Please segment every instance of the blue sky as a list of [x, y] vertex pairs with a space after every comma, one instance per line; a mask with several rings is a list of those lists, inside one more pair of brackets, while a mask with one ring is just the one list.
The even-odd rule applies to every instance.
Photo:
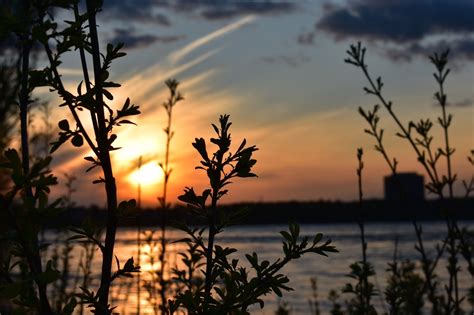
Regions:
[[[143, 113], [137, 120], [138, 127], [126, 127], [118, 137], [126, 149], [114, 154], [115, 169], [123, 198], [134, 197], [136, 183], [129, 178], [138, 156], [143, 155], [151, 163], [157, 163], [163, 157], [165, 111], [160, 107], [167, 94], [163, 82], [171, 76], [180, 81], [185, 100], [176, 107], [173, 121], [176, 135], [172, 143], [172, 159], [175, 169], [171, 179], [172, 199], [186, 186], [204, 187], [203, 174], [193, 170], [199, 158], [190, 145], [195, 137], [207, 137], [211, 135], [210, 123], [215, 123], [220, 114], [230, 113], [235, 143], [244, 137], [259, 148], [255, 170], [260, 178], [243, 180], [235, 185], [226, 201], [281, 200], [356, 199], [356, 148], [363, 147], [365, 151], [364, 187], [367, 197], [382, 197], [382, 177], [390, 172], [381, 157], [373, 149], [373, 141], [362, 130], [367, 127], [357, 112], [358, 107], [371, 108], [377, 101], [361, 91], [365, 83], [361, 71], [343, 62], [350, 44], [360, 41], [368, 48], [367, 63], [374, 76], [381, 75], [384, 79], [386, 96], [394, 102], [396, 110], [405, 122], [428, 117], [435, 120], [438, 114], [433, 97], [436, 88], [427, 54], [451, 47], [452, 70], [446, 88], [454, 119], [452, 142], [457, 149], [454, 160], [460, 179], [469, 179], [473, 174], [466, 157], [474, 147], [474, 65], [474, 2], [465, 0], [445, 1], [381, 1], [371, 0], [349, 1], [130, 1], [105, 1], [104, 9], [98, 16], [102, 42], [125, 42], [127, 56], [111, 67], [114, 80], [124, 85], [115, 92], [118, 103], [129, 95], [133, 102], [141, 106]], [[422, 171], [408, 145], [393, 135], [397, 129], [384, 112], [381, 123], [386, 129], [386, 143], [390, 153], [400, 161], [400, 171]], [[71, 159], [68, 147], [60, 152], [69, 159], [58, 157], [56, 168], [79, 174], [87, 167], [80, 156]], [[78, 56], [72, 53], [64, 62], [65, 77], [72, 87], [77, 85]], [[77, 184], [84, 188], [76, 198], [101, 204], [101, 193], [86, 188], [90, 177], [85, 177]], [[144, 198], [151, 206], [162, 189], [158, 181], [144, 188]], [[434, 131], [435, 138], [440, 139], [441, 131], [437, 125]]]

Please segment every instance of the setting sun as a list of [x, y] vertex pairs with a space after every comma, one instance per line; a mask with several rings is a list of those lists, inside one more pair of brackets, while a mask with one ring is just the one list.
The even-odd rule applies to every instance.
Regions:
[[135, 184], [147, 185], [154, 184], [161, 182], [163, 177], [163, 171], [156, 162], [149, 162], [141, 167], [140, 169], [133, 172], [129, 177], [130, 181]]

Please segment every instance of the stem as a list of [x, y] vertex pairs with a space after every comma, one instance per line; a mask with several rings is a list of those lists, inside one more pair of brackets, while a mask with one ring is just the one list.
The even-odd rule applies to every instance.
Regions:
[[[21, 135], [22, 161], [22, 165], [24, 176], [28, 176], [30, 171], [29, 158], [28, 124], [28, 114], [29, 92], [28, 81], [29, 59], [31, 44], [31, 39], [29, 34], [28, 34], [22, 38], [21, 67], [21, 74], [20, 78], [21, 82], [19, 97], [20, 113]], [[41, 258], [39, 254], [38, 241], [37, 235], [33, 235], [30, 244], [20, 236], [26, 255], [29, 267], [35, 279], [42, 271], [42, 265]], [[38, 280], [35, 280], [38, 290], [41, 314], [53, 314], [47, 296], [47, 288], [46, 284]], [[32, 197], [33, 195], [32, 189], [29, 185], [25, 187], [25, 193], [27, 197]], [[29, 13], [30, 7], [30, 1], [25, 1], [25, 11]], [[18, 234], [22, 235], [20, 227], [16, 229], [21, 233]]]
[[161, 267], [159, 277], [160, 275], [160, 295], [162, 302], [162, 306], [161, 310], [163, 315], [167, 313], [166, 307], [166, 301], [167, 283], [164, 278], [164, 272], [167, 242], [166, 241], [166, 216], [169, 209], [169, 205], [167, 201], [167, 193], [169, 180], [171, 172], [169, 163], [170, 145], [173, 134], [171, 130], [172, 122], [172, 111], [175, 104], [183, 98], [177, 90], [178, 82], [174, 80], [169, 80], [165, 82], [168, 86], [171, 94], [168, 100], [164, 105], [167, 115], [167, 126], [164, 130], [166, 134], [165, 161], [162, 167], [164, 173], [163, 194], [161, 199], [159, 198], [161, 204], [162, 210], [161, 239], [161, 250], [160, 257]]
[[108, 300], [111, 281], [111, 272], [117, 224], [117, 200], [115, 179], [113, 175], [109, 151], [107, 130], [104, 112], [101, 79], [100, 53], [97, 33], [96, 16], [96, 11], [93, 0], [86, 0], [89, 23], [92, 53], [96, 94], [96, 106], [99, 132], [96, 136], [98, 141], [98, 149], [99, 157], [104, 174], [107, 199], [107, 222], [105, 242], [105, 247], [103, 255], [101, 280], [98, 295], [100, 309], [97, 310], [99, 315], [106, 315], [108, 311]]
[[418, 245], [419, 251], [421, 255], [422, 269], [425, 276], [426, 280], [424, 284], [424, 292], [428, 287], [428, 297], [433, 307], [432, 314], [436, 315], [440, 314], [438, 297], [436, 295], [436, 283], [433, 277], [433, 273], [439, 260], [442, 255], [446, 243], [443, 243], [443, 247], [439, 250], [436, 259], [431, 263], [429, 259], [426, 254], [423, 243], [421, 226], [414, 221], [413, 224], [415, 229]]
[[206, 263], [205, 286], [205, 303], [204, 310], [206, 310], [211, 296], [212, 283], [212, 279], [211, 277], [214, 263], [213, 258], [213, 251], [215, 236], [217, 234], [216, 223], [216, 215], [217, 199], [218, 189], [213, 189], [211, 209], [211, 214], [209, 220], [209, 229], [208, 244], [206, 254]]
[[[90, 92], [91, 88], [90, 78], [89, 78], [87, 62], [85, 56], [85, 54], [84, 49], [82, 45], [79, 45], [79, 49], [81, 64], [87, 93], [88, 92]], [[90, 113], [94, 131], [96, 135], [99, 133], [98, 128], [97, 118], [94, 112], [91, 109]], [[74, 3], [74, 13], [76, 21], [76, 23], [79, 19], [79, 14], [78, 5]]]
[[74, 101], [70, 94], [66, 92], [54, 60], [53, 54], [50, 48], [48, 42], [44, 46], [49, 60], [51, 69], [54, 75], [55, 83], [56, 86], [54, 87], [58, 92], [58, 93], [65, 101], [76, 123], [79, 130], [86, 141], [95, 154], [99, 157], [99, 151], [95, 144], [92, 141], [84, 127], [75, 109], [74, 105]]
[[[141, 237], [141, 231], [140, 212], [138, 212], [136, 216], [137, 232], [137, 263], [140, 267], [141, 261], [141, 240], [140, 235]], [[140, 287], [141, 281], [141, 274], [139, 271], [137, 274], [137, 314], [139, 315], [140, 314], [141, 286]], [[141, 209], [141, 183], [139, 180], [137, 190], [137, 210], [140, 211]], [[140, 174], [142, 163], [142, 156], [140, 156], [138, 162], [138, 174]]]
[[165, 280], [164, 279], [164, 272], [166, 249], [166, 234], [165, 236], [166, 230], [165, 213], [166, 209], [162, 209], [163, 211], [161, 230], [161, 251], [159, 259], [160, 257], [161, 266], [159, 271], [160, 293], [160, 297], [162, 302], [161, 307], [161, 311], [163, 315], [166, 314], [166, 295], [167, 285]]
[[208, 304], [211, 299], [212, 279], [212, 272], [214, 263], [213, 258], [213, 251], [215, 236], [217, 233], [216, 223], [217, 207], [217, 203], [221, 180], [222, 172], [222, 168], [223, 154], [219, 149], [215, 155], [216, 159], [215, 164], [216, 165], [214, 170], [218, 176], [216, 180], [217, 184], [212, 184], [212, 193], [211, 214], [209, 218], [209, 229], [208, 244], [206, 254], [206, 263], [205, 286], [205, 297], [204, 310], [208, 310], [207, 309]]
[[[29, 156], [28, 121], [28, 107], [29, 99], [28, 82], [29, 60], [30, 48], [31, 44], [28, 42], [31, 40], [28, 35], [23, 40], [21, 58], [21, 84], [19, 96], [20, 116], [21, 141], [22, 161], [22, 166], [24, 175], [28, 176], [30, 167], [29, 166]], [[26, 194], [30, 197], [33, 195], [31, 187], [27, 186], [25, 190], [26, 190]]]
[[161, 249], [160, 260], [161, 264], [160, 273], [160, 295], [162, 302], [162, 314], [166, 314], [166, 295], [167, 285], [164, 279], [164, 272], [166, 249], [166, 212], [168, 211], [167, 196], [167, 192], [169, 177], [170, 176], [169, 159], [170, 144], [172, 135], [171, 130], [172, 112], [172, 108], [173, 104], [171, 99], [167, 104], [166, 109], [168, 118], [166, 132], [167, 136], [166, 140], [165, 155], [165, 159], [163, 167], [164, 175], [163, 191], [162, 204], [162, 211], [161, 238]]
[[[367, 261], [367, 244], [365, 238], [365, 228], [363, 220], [363, 201], [362, 178], [362, 171], [363, 167], [362, 156], [362, 149], [358, 149], [358, 155], [357, 155], [359, 163], [357, 170], [358, 180], [359, 204], [360, 216], [361, 216], [360, 220], [358, 224], [360, 231], [360, 235], [362, 247], [362, 258], [363, 270], [365, 270], [368, 264]], [[362, 304], [364, 310], [368, 312], [369, 308], [370, 300], [370, 295], [367, 291], [369, 286], [367, 276], [364, 271], [363, 276], [363, 284], [364, 288], [363, 292], [365, 296], [363, 298]]]
[[453, 198], [453, 181], [451, 165], [451, 149], [449, 144], [449, 140], [448, 131], [449, 125], [447, 120], [446, 109], [446, 104], [443, 84], [444, 80], [439, 82], [439, 92], [442, 98], [440, 104], [442, 108], [442, 118], [443, 122], [442, 126], [444, 134], [445, 146], [446, 159], [447, 165], [448, 185], [449, 191], [449, 197], [451, 201]]

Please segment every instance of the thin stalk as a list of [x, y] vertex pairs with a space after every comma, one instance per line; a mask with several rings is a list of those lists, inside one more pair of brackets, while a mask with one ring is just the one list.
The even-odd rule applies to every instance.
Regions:
[[[358, 225], [360, 230], [360, 234], [362, 249], [362, 257], [363, 269], [365, 270], [367, 264], [367, 243], [365, 237], [365, 228], [363, 220], [363, 201], [362, 178], [362, 172], [364, 165], [362, 159], [363, 152], [361, 147], [357, 151], [358, 165], [357, 169], [358, 183], [359, 203], [360, 219]], [[363, 282], [365, 295], [364, 295], [362, 303], [364, 310], [368, 311], [369, 306], [370, 302], [370, 294], [368, 294], [367, 290], [369, 286], [367, 277], [368, 276], [364, 275]]]
[[209, 226], [208, 243], [206, 255], [206, 267], [205, 290], [205, 297], [206, 301], [205, 305], [207, 305], [210, 297], [212, 286], [212, 280], [211, 276], [213, 267], [213, 251], [215, 236], [217, 231], [216, 226], [216, 217], [217, 195], [217, 190], [214, 190], [212, 197], [211, 214], [209, 220]]
[[442, 125], [444, 137], [445, 145], [445, 150], [446, 156], [448, 181], [449, 195], [450, 200], [454, 199], [453, 198], [453, 178], [451, 164], [451, 160], [452, 150], [449, 144], [449, 135], [448, 133], [449, 125], [446, 112], [446, 100], [444, 92], [444, 88], [443, 86], [444, 80], [439, 82], [439, 92], [442, 98], [440, 103], [442, 110], [442, 119], [443, 123]]
[[92, 150], [98, 157], [100, 156], [99, 151], [96, 145], [92, 141], [83, 125], [81, 120], [77, 113], [74, 105], [74, 101], [68, 93], [67, 93], [63, 84], [54, 60], [53, 53], [48, 43], [47, 42], [44, 46], [50, 65], [52, 71], [54, 75], [55, 83], [56, 86], [54, 88], [57, 90], [59, 95], [63, 98], [71, 113], [74, 119], [81, 134]]
[[[205, 305], [204, 309], [206, 310], [211, 296], [212, 282], [212, 272], [214, 263], [213, 258], [213, 252], [215, 237], [217, 233], [216, 223], [217, 209], [217, 204], [219, 189], [219, 187], [213, 187], [212, 192], [211, 215], [210, 213], [208, 224], [209, 224], [208, 243], [206, 254], [206, 263], [205, 286]], [[220, 175], [216, 182], [221, 182], [221, 168], [223, 156], [219, 150], [216, 155], [216, 164], [219, 169], [215, 171]]]
[[160, 285], [160, 296], [162, 303], [162, 314], [166, 314], [166, 294], [167, 286], [164, 280], [164, 272], [166, 249], [166, 214], [168, 210], [167, 195], [168, 185], [170, 173], [169, 162], [169, 158], [170, 144], [172, 136], [171, 132], [172, 104], [167, 104], [170, 106], [166, 108], [168, 118], [166, 132], [167, 136], [166, 138], [165, 159], [163, 167], [164, 171], [163, 195], [162, 198], [162, 211], [161, 234], [161, 248], [160, 259], [161, 265], [159, 273]]
[[[448, 185], [449, 196], [449, 200], [453, 200], [453, 187], [454, 179], [451, 168], [451, 156], [454, 152], [449, 145], [449, 139], [448, 130], [451, 123], [452, 116], [446, 114], [447, 95], [444, 92], [444, 82], [450, 70], [448, 69], [444, 71], [444, 68], [447, 62], [447, 55], [449, 51], [447, 51], [439, 57], [436, 53], [431, 59], [437, 70], [437, 74], [433, 75], [438, 83], [439, 91], [435, 95], [442, 109], [442, 117], [438, 119], [443, 130], [445, 146], [444, 150], [444, 155], [446, 156], [447, 168], [447, 177], [446, 181]], [[449, 284], [446, 289], [448, 294], [447, 312], [451, 312], [451, 305], [454, 309], [454, 314], [458, 315], [460, 312], [460, 303], [458, 283], [458, 276], [459, 270], [457, 257], [459, 249], [456, 241], [458, 237], [456, 231], [457, 223], [453, 214], [449, 213], [446, 222], [448, 230], [448, 251], [450, 255], [448, 260]], [[464, 236], [459, 235], [459, 239]]]
[[162, 302], [161, 307], [161, 311], [163, 315], [166, 314], [166, 296], [167, 286], [166, 282], [164, 278], [166, 247], [167, 246], [166, 241], [166, 215], [165, 213], [167, 209], [163, 209], [161, 228], [161, 251], [159, 259], [161, 264], [159, 272], [160, 290], [160, 298]]
[[170, 175], [172, 170], [171, 170], [169, 161], [170, 149], [170, 144], [174, 133], [171, 131], [172, 123], [172, 110], [178, 101], [182, 100], [181, 94], [177, 91], [178, 81], [174, 80], [167, 80], [166, 84], [170, 90], [171, 95], [167, 101], [163, 105], [167, 114], [167, 125], [164, 130], [166, 134], [165, 159], [163, 164], [161, 165], [164, 175], [163, 192], [162, 196], [159, 200], [161, 205], [162, 212], [161, 233], [161, 250], [159, 258], [161, 263], [161, 266], [159, 271], [160, 287], [160, 297], [162, 302], [161, 307], [162, 314], [166, 314], [166, 301], [167, 283], [164, 278], [166, 252], [167, 248], [166, 235], [166, 215], [170, 208], [167, 199], [167, 193]]
[[94, 73], [94, 78], [96, 93], [96, 105], [99, 133], [97, 136], [99, 152], [99, 157], [104, 174], [107, 199], [107, 222], [105, 242], [105, 247], [103, 255], [101, 279], [99, 291], [99, 303], [100, 307], [97, 314], [104, 315], [108, 312], [108, 300], [111, 281], [111, 272], [117, 224], [117, 195], [115, 179], [113, 175], [109, 151], [108, 139], [105, 115], [104, 114], [103, 99], [101, 81], [101, 75], [100, 54], [96, 21], [96, 11], [93, 0], [86, 1], [88, 15], [91, 43]]
[[[21, 70], [20, 79], [21, 83], [19, 95], [20, 119], [21, 142], [22, 160], [22, 166], [24, 175], [27, 176], [30, 170], [29, 159], [30, 159], [29, 152], [28, 125], [28, 110], [29, 98], [28, 81], [29, 63], [29, 59], [31, 44], [31, 39], [29, 36], [25, 36], [22, 40], [21, 63]], [[29, 197], [33, 196], [31, 187], [26, 187], [26, 193]], [[29, 4], [29, 0], [25, 2]], [[29, 5], [26, 10], [29, 10]]]
[[[139, 179], [137, 189], [137, 210], [138, 212], [136, 216], [137, 232], [137, 263], [140, 267], [141, 259], [141, 224], [140, 220], [141, 202], [141, 183]], [[141, 291], [141, 274], [139, 271], [137, 274], [137, 314], [140, 315]], [[140, 156], [138, 160], [138, 174], [140, 174], [142, 163], [142, 156]]]
[[[80, 57], [82, 70], [83, 72], [84, 81], [86, 88], [86, 92], [90, 92], [91, 88], [91, 84], [88, 72], [87, 59], [86, 61], [85, 53], [84, 49], [82, 45], [80, 45], [79, 48]], [[99, 134], [98, 127], [97, 118], [93, 110], [90, 111], [91, 119], [92, 123], [95, 134]], [[77, 3], [75, 4], [74, 5], [74, 13], [76, 21], [76, 23], [79, 19], [79, 12]]]
[[[31, 45], [31, 39], [29, 34], [22, 38], [21, 65], [21, 74], [20, 78], [21, 82], [19, 97], [20, 113], [22, 158], [22, 166], [24, 175], [28, 176], [30, 170], [29, 159], [28, 122], [28, 114], [29, 92], [28, 83], [29, 61]], [[27, 242], [22, 242], [30, 269], [34, 276], [38, 289], [41, 314], [53, 314], [47, 296], [46, 284], [44, 282], [37, 280], [37, 276], [42, 272], [42, 265], [41, 258], [39, 254], [38, 241], [37, 235], [34, 235], [30, 246]], [[33, 194], [31, 187], [27, 186], [25, 189], [25, 195], [32, 198]], [[29, 12], [30, 8], [30, 1], [25, 1], [25, 12]], [[28, 27], [28, 33], [30, 31]]]

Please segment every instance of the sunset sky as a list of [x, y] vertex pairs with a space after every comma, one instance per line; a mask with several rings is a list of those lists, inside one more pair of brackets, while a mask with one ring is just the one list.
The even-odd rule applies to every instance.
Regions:
[[[136, 198], [137, 182], [133, 172], [141, 155], [149, 174], [155, 173], [156, 179], [142, 186], [144, 204], [154, 207], [163, 187], [156, 164], [163, 159], [165, 112], [161, 104], [167, 96], [164, 80], [174, 77], [181, 82], [180, 90], [186, 99], [175, 107], [172, 127], [176, 134], [171, 145], [172, 172], [170, 183], [170, 201], [174, 202], [185, 186], [193, 186], [200, 192], [205, 186], [205, 174], [194, 169], [200, 158], [191, 145], [195, 137], [209, 138], [212, 133], [211, 123], [216, 123], [220, 114], [229, 114], [233, 123], [231, 130], [236, 147], [244, 137], [249, 144], [257, 145], [255, 172], [258, 178], [236, 180], [223, 202], [295, 200], [353, 200], [357, 198], [356, 149], [363, 146], [365, 152], [364, 189], [367, 198], [383, 197], [383, 178], [389, 171], [381, 156], [373, 150], [374, 141], [362, 131], [367, 126], [357, 112], [358, 107], [371, 108], [377, 101], [362, 90], [366, 83], [360, 70], [344, 62], [349, 44], [360, 41], [368, 47], [367, 61], [370, 73], [383, 76], [385, 93], [404, 122], [428, 117], [435, 120], [440, 111], [433, 98], [436, 87], [432, 74], [434, 69], [426, 56], [451, 46], [451, 71], [446, 87], [454, 124], [451, 130], [452, 145], [457, 148], [454, 158], [455, 169], [461, 179], [470, 179], [473, 171], [466, 158], [474, 143], [474, 2], [470, 0], [433, 0], [285, 1], [223, 1], [105, 0], [103, 11], [98, 15], [99, 31], [103, 49], [106, 42], [124, 42], [128, 55], [111, 66], [112, 81], [121, 83], [123, 87], [113, 90], [117, 107], [128, 97], [141, 108], [142, 114], [135, 120], [138, 126], [121, 126], [117, 145], [124, 148], [112, 154], [121, 199]], [[78, 203], [104, 205], [103, 188], [89, 184], [99, 173], [83, 173], [89, 165], [82, 158], [89, 154], [85, 148], [77, 149], [67, 144], [56, 153], [54, 171], [63, 183], [63, 171], [79, 177], [74, 200]], [[395, 136], [396, 129], [384, 110], [380, 122], [386, 129], [385, 142], [391, 155], [399, 159], [399, 170], [422, 172], [408, 144]], [[78, 54], [74, 52], [65, 57], [62, 69], [67, 86], [74, 90], [81, 79]], [[68, 113], [62, 109], [55, 112], [53, 119], [59, 120]], [[441, 129], [435, 124], [433, 136], [441, 140]]]

